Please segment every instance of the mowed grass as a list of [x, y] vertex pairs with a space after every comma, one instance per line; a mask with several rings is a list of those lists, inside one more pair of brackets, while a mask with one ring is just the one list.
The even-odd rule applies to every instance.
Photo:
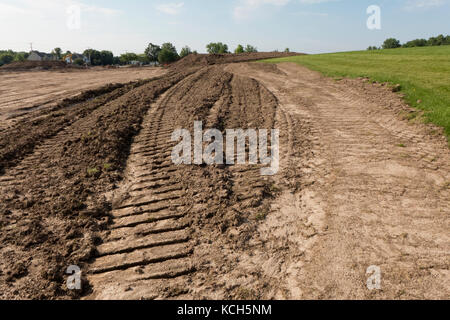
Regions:
[[388, 82], [401, 85], [401, 90], [405, 95], [405, 99], [408, 104], [423, 111], [424, 119], [444, 128], [445, 133], [450, 142], [450, 46], [438, 46], [434, 47], [405, 48], [369, 51], [364, 51], [298, 56], [265, 60], [264, 62], [274, 63], [285, 62], [294, 62], [320, 72], [331, 77], [366, 77], [379, 82]]

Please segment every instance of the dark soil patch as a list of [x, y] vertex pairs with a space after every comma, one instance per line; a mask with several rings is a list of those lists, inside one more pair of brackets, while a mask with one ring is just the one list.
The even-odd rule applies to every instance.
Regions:
[[9, 64], [3, 65], [0, 70], [7, 71], [27, 71], [35, 69], [40, 70], [56, 70], [69, 68], [70, 69], [79, 69], [84, 67], [70, 65], [63, 61], [19, 61], [17, 62], [13, 62]]

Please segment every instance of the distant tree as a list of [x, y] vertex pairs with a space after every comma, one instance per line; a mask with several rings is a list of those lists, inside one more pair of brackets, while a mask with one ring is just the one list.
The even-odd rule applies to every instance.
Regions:
[[120, 59], [120, 57], [116, 56], [114, 56], [113, 59], [113, 65], [117, 65], [121, 64]]
[[14, 54], [13, 54], [9, 52], [5, 52], [5, 53], [0, 54], [0, 66], [7, 64], [8, 64], [14, 61]]
[[102, 65], [102, 59], [101, 52], [97, 50], [91, 49], [86, 49], [83, 53], [83, 55], [89, 58], [92, 66], [98, 66]]
[[379, 49], [375, 46], [370, 46], [366, 49], [370, 51], [374, 50], [378, 50]]
[[427, 46], [428, 42], [426, 39], [416, 39], [411, 41], [410, 41], [404, 44], [403, 43], [403, 47], [409, 48], [410, 47], [420, 47]]
[[138, 61], [143, 64], [149, 64], [150, 62], [150, 60], [148, 56], [144, 53], [145, 54], [139, 54], [138, 57]]
[[433, 37], [429, 38], [428, 42], [428, 46], [436, 46], [445, 45], [446, 43], [446, 36], [445, 38], [442, 34], [436, 37]]
[[96, 66], [101, 66], [110, 65], [114, 63], [114, 56], [112, 52], [107, 50], [97, 51], [99, 50], [92, 49], [88, 49], [83, 52], [83, 55], [90, 59], [91, 65]]
[[173, 44], [169, 43], [165, 43], [161, 46], [161, 50], [158, 56], [158, 59], [159, 63], [164, 64], [170, 63], [175, 61], [179, 59], [179, 56], [175, 47]]
[[216, 43], [211, 43], [206, 46], [208, 54], [222, 54], [229, 53], [228, 49], [228, 45], [227, 45], [220, 42]]
[[239, 54], [244, 53], [244, 48], [240, 43], [235, 50], [234, 52], [235, 54]]
[[75, 59], [73, 62], [76, 66], [77, 65], [81, 66], [84, 65], [84, 60], [80, 58]]
[[195, 49], [192, 54], [197, 55], [198, 53]]
[[283, 51], [286, 53], [290, 53], [290, 49], [288, 48], [287, 48]]
[[409, 48], [412, 47], [436, 46], [446, 45], [450, 45], [450, 37], [449, 35], [445, 36], [441, 34], [436, 37], [430, 37], [428, 40], [424, 39], [416, 39], [403, 44], [403, 47]]
[[62, 57], [62, 49], [58, 47], [56, 48], [52, 51], [53, 56], [54, 54], [59, 61]]
[[120, 56], [120, 60], [121, 64], [129, 64], [133, 61], [138, 61], [138, 55], [134, 53], [125, 53]]
[[382, 48], [385, 49], [390, 49], [397, 48], [401, 47], [400, 41], [394, 38], [389, 38], [384, 41]]
[[19, 52], [15, 54], [14, 62], [15, 61], [24, 61], [28, 58], [29, 54], [30, 53], [23, 52]]
[[253, 53], [258, 52], [256, 47], [255, 47], [251, 45], [247, 45], [245, 48], [245, 52], [249, 53]]
[[105, 66], [106, 65], [112, 65], [114, 57], [112, 52], [110, 51], [104, 50], [100, 52], [100, 55], [101, 65]]
[[187, 46], [186, 46], [182, 48], [180, 52], [180, 58], [183, 58], [187, 56], [192, 53], [191, 49]]
[[161, 47], [157, 45], [150, 43], [145, 50], [145, 53], [148, 57], [150, 62], [154, 62], [158, 61], [158, 57], [161, 50]]
[[446, 45], [450, 45], [450, 35], [447, 35], [445, 39], [445, 43]]

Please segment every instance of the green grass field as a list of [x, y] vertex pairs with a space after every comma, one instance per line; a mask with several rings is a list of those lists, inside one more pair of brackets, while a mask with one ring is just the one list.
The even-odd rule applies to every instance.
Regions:
[[277, 63], [282, 62], [295, 62], [331, 77], [366, 77], [379, 82], [388, 82], [401, 85], [401, 90], [405, 95], [406, 103], [423, 111], [425, 120], [433, 123], [444, 128], [446, 134], [450, 142], [450, 46], [437, 46], [435, 47], [405, 48], [384, 50], [349, 52], [300, 56], [267, 60], [263, 62]]

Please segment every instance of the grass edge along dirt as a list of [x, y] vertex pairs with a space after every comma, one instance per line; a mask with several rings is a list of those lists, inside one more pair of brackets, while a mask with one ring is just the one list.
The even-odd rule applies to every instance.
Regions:
[[400, 85], [399, 89], [403, 93], [406, 103], [420, 111], [411, 115], [410, 120], [423, 113], [423, 121], [432, 123], [443, 128], [450, 147], [450, 46], [438, 46], [436, 47], [404, 48], [368, 51], [359, 51], [297, 56], [262, 60], [261, 62], [271, 63], [292, 62], [302, 65], [330, 77], [338, 78], [342, 77], [355, 78], [361, 77], [368, 78], [373, 81], [395, 85]]

